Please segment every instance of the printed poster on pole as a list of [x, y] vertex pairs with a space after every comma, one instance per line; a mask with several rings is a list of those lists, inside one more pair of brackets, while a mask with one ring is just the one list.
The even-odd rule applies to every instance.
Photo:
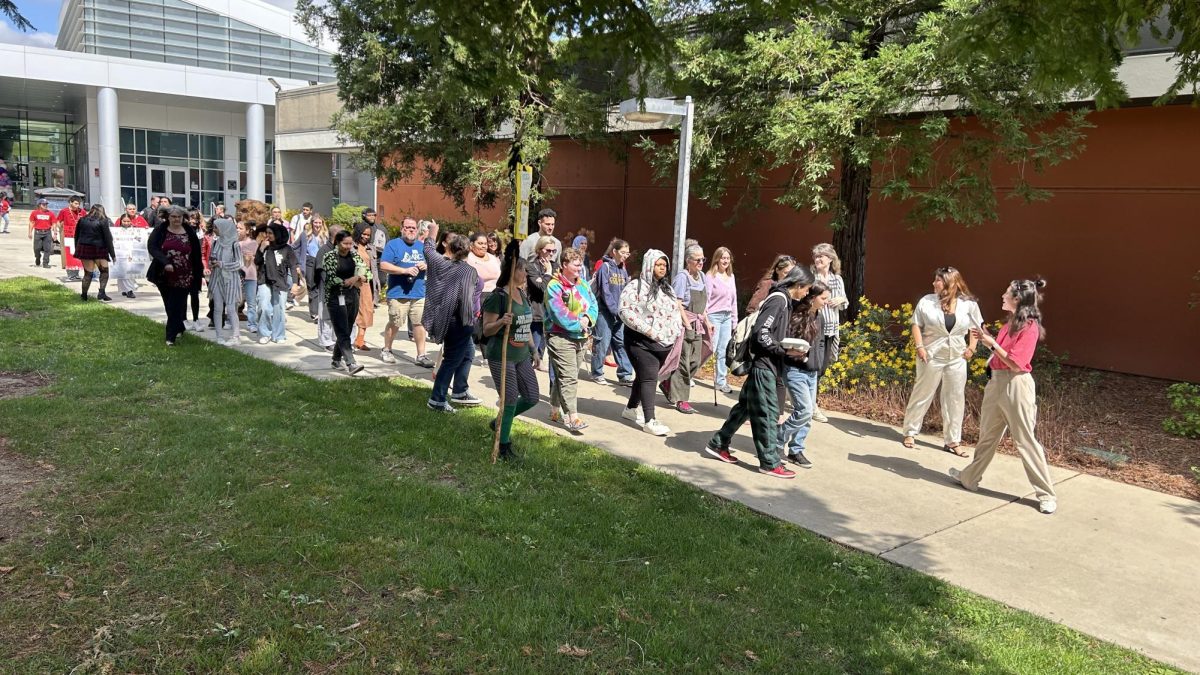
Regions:
[[532, 165], [517, 164], [514, 182], [514, 237], [518, 240], [523, 240], [527, 238], [529, 233], [529, 200], [532, 189], [533, 169]]

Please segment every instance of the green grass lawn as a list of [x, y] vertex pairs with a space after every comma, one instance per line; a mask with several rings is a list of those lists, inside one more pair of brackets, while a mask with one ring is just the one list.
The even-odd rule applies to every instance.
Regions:
[[0, 305], [29, 312], [25, 318], [0, 318], [0, 371], [38, 371], [54, 379], [40, 395], [0, 401], [0, 433], [10, 452], [57, 467], [29, 502], [37, 514], [15, 541], [0, 547], [0, 593], [0, 672], [98, 672], [462, 672], [763, 671], [797, 673], [1097, 673], [1173, 671], [1131, 652], [942, 583], [705, 494], [665, 475], [533, 427], [518, 425], [513, 441], [526, 457], [516, 464], [490, 465], [486, 409], [445, 417], [425, 410], [426, 388], [399, 379], [319, 381], [186, 335], [175, 349], [164, 349], [161, 326], [29, 278], [0, 282]]

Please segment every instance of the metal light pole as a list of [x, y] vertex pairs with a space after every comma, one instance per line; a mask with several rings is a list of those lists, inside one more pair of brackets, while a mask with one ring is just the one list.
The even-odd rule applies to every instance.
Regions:
[[629, 99], [619, 104], [619, 112], [627, 121], [645, 123], [659, 123], [677, 119], [681, 121], [674, 234], [672, 261], [674, 275], [684, 268], [683, 258], [687, 236], [687, 213], [690, 182], [690, 166], [694, 105], [691, 97], [687, 96], [682, 103], [672, 99], [647, 98], [643, 100]]

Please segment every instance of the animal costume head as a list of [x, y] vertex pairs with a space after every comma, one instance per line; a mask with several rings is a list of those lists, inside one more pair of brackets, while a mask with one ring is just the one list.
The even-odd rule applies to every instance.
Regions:
[[265, 224], [270, 216], [270, 207], [264, 202], [257, 200], [246, 199], [236, 202], [236, 220], [240, 222], [253, 222], [259, 225]]

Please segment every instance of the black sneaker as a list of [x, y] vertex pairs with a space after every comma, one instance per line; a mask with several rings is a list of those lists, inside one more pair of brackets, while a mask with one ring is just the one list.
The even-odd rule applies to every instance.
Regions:
[[787, 460], [803, 468], [812, 468], [813, 465], [801, 451], [800, 453], [788, 454], [787, 456]]
[[510, 441], [506, 443], [500, 443], [499, 448], [499, 458], [506, 461], [516, 459], [516, 454], [513, 449]]
[[335, 360], [331, 362], [331, 368], [335, 370], [339, 370], [343, 368], [343, 364], [339, 361]]
[[98, 297], [98, 300], [105, 303], [109, 303], [112, 302], [112, 298], [105, 293], [101, 293]]
[[86, 302], [90, 299], [87, 293], [81, 292], [80, 299], [81, 301]]

